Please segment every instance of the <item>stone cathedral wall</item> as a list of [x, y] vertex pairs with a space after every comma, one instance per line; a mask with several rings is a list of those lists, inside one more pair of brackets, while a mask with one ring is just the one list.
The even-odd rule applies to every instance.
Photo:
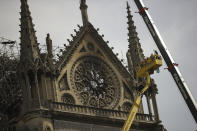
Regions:
[[[102, 125], [89, 124], [76, 122], [64, 121], [58, 120], [54, 120], [54, 130], [57, 131], [121, 131], [121, 128], [115, 127], [102, 126]], [[132, 129], [132, 131], [143, 131], [145, 130], [140, 130]]]

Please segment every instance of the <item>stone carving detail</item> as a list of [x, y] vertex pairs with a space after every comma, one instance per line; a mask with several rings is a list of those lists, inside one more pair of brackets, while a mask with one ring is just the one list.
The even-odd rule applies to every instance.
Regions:
[[131, 110], [132, 104], [129, 102], [125, 102], [122, 106], [122, 110], [128, 112]]
[[67, 104], [75, 104], [75, 100], [74, 100], [73, 96], [67, 93], [68, 94], [63, 94], [62, 99], [63, 102]]
[[59, 83], [59, 87], [60, 91], [65, 90], [69, 90], [69, 88], [67, 78], [67, 71], [61, 79]]
[[76, 61], [73, 65], [71, 69], [71, 84], [74, 91], [83, 104], [86, 105], [95, 107], [106, 108], [114, 108], [117, 104], [119, 102], [120, 96], [120, 84], [118, 79], [114, 71], [102, 60], [96, 57], [90, 56], [84, 56], [86, 57], [82, 57]]
[[94, 51], [95, 48], [93, 44], [89, 42], [87, 45], [87, 46], [90, 51]]

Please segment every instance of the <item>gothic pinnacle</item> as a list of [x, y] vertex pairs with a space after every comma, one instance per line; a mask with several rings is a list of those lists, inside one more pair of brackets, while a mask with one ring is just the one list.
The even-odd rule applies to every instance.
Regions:
[[86, 0], [81, 0], [80, 7], [82, 17], [83, 25], [85, 26], [88, 22], [88, 17], [87, 10], [88, 6], [86, 4]]
[[139, 65], [139, 64], [144, 58], [143, 52], [141, 46], [141, 44], [140, 44], [138, 36], [137, 37], [136, 26], [134, 25], [133, 16], [131, 14], [130, 7], [127, 1], [127, 13], [128, 17], [127, 15], [128, 21], [128, 31], [129, 31], [128, 35], [129, 39], [128, 38], [129, 46], [129, 51], [131, 55], [130, 55], [133, 62], [133, 66], [135, 67]]
[[30, 59], [34, 61], [39, 57], [39, 50], [37, 40], [37, 38], [35, 34], [34, 25], [32, 21], [31, 12], [30, 14], [28, 3], [27, 5], [27, 0], [21, 0], [21, 13], [20, 11], [21, 19], [20, 18], [21, 24], [20, 23], [21, 32], [20, 30], [21, 38], [21, 55], [25, 56], [27, 57], [21, 57], [25, 59]]
[[132, 19], [133, 16], [131, 14], [130, 7], [128, 3], [128, 0], [127, 3], [127, 11], [128, 17], [127, 15], [128, 20], [127, 24], [128, 22], [128, 27], [129, 33], [128, 34], [129, 38], [137, 38], [138, 39], [137, 35], [136, 28], [134, 25], [134, 21]]
[[128, 3], [128, 0], [127, 3], [127, 9], [129, 12], [130, 10], [129, 11], [130, 8], [130, 7]]

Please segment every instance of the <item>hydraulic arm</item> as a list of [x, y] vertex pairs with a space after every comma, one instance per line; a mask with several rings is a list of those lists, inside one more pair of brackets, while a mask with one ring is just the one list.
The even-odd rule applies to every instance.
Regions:
[[176, 63], [174, 61], [163, 40], [159, 32], [154, 23], [147, 10], [149, 9], [145, 7], [142, 1], [143, 0], [134, 0], [139, 10], [139, 12], [138, 12], [142, 17], [148, 28], [156, 44], [168, 67], [168, 69], [175, 81], [185, 101], [193, 116], [197, 124], [197, 104], [190, 91], [179, 70]]
[[150, 82], [150, 75], [154, 73], [154, 70], [157, 70], [162, 64], [161, 56], [160, 56], [157, 54], [152, 54], [152, 55], [143, 61], [139, 67], [137, 67], [137, 69], [136, 74], [138, 78], [146, 78], [146, 85], [141, 89], [139, 89], [139, 93], [137, 98], [134, 102], [132, 106], [128, 117], [127, 120], [124, 125], [122, 129], [122, 131], [129, 131], [132, 123], [133, 123], [134, 119], [139, 108], [139, 106], [141, 102], [142, 96], [147, 89], [149, 88]]

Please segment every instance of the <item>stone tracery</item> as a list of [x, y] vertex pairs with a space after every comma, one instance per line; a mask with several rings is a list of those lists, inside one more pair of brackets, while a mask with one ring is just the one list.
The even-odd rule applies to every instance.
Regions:
[[120, 84], [116, 75], [109, 65], [107, 65], [104, 61], [99, 58], [91, 56], [84, 56], [86, 57], [79, 58], [72, 67], [71, 72], [71, 79], [72, 87], [73, 87], [76, 94], [84, 105], [87, 105], [97, 107], [110, 107], [114, 108], [117, 104], [119, 100], [120, 96]]
[[75, 104], [75, 100], [72, 95], [71, 95], [67, 93], [65, 94], [63, 94], [62, 97], [62, 101], [67, 104]]

